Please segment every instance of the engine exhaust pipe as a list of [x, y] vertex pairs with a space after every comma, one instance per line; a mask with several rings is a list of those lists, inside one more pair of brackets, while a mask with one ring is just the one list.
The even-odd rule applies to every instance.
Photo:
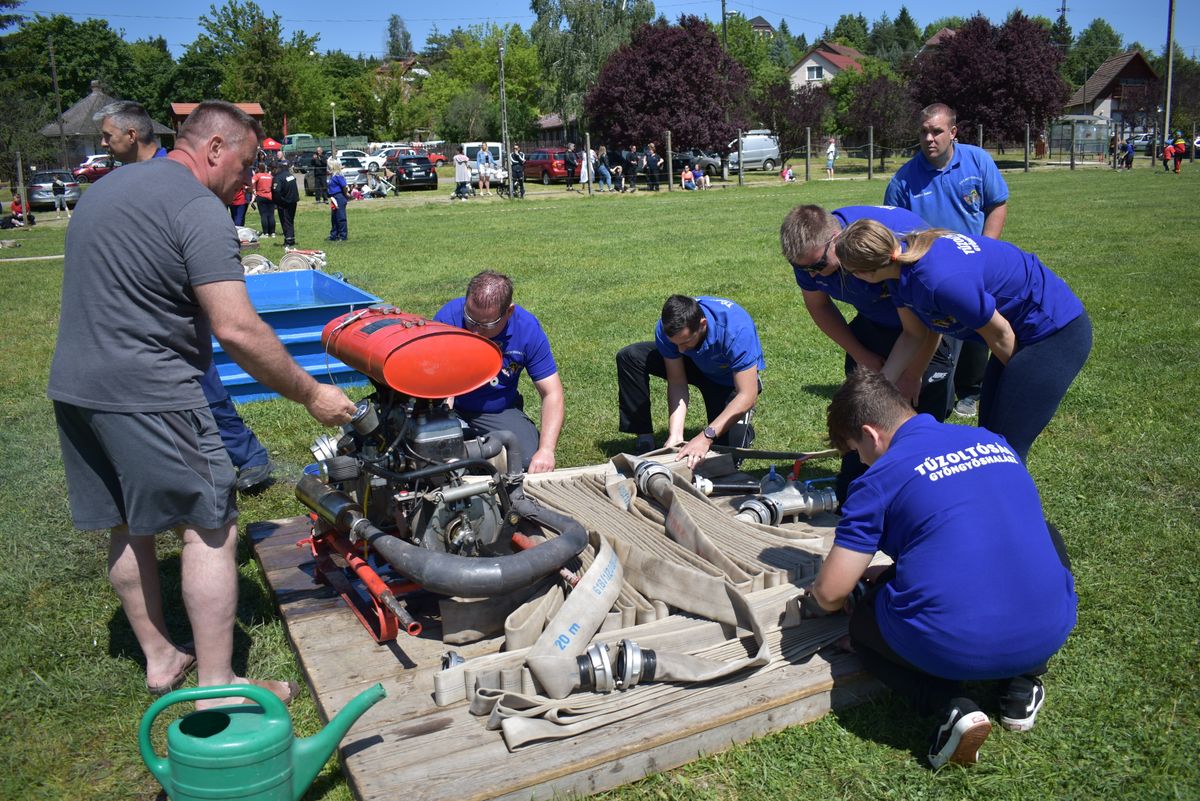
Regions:
[[541, 543], [532, 549], [501, 557], [468, 557], [424, 549], [380, 530], [363, 515], [361, 508], [348, 495], [323, 483], [314, 476], [305, 475], [296, 486], [296, 498], [343, 534], [366, 540], [389, 564], [406, 577], [433, 592], [467, 598], [482, 598], [505, 594], [530, 585], [559, 569], [586, 547], [588, 539], [585, 528], [574, 519], [542, 507], [518, 492], [513, 495], [513, 509], [518, 515], [555, 531], [559, 536]]

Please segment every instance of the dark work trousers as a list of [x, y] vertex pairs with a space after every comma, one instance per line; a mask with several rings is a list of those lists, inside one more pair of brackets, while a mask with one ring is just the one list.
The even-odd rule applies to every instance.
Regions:
[[296, 244], [295, 237], [295, 228], [294, 224], [297, 205], [296, 203], [278, 203], [277, 209], [284, 239], [284, 244], [291, 246]]
[[327, 186], [328, 175], [328, 171], [319, 171], [314, 170], [313, 174], [315, 198], [317, 203], [324, 202], [328, 202], [329, 198]]
[[627, 189], [631, 192], [637, 192], [638, 169], [635, 166], [631, 166], [631, 168], [625, 172], [625, 177], [628, 183]]
[[983, 383], [979, 411], [979, 425], [1004, 437], [1023, 462], [1033, 442], [1053, 417], [1068, 389], [1088, 358], [1092, 344], [1092, 325], [1086, 312], [1052, 335], [1033, 344], [1023, 345], [1018, 341], [1016, 350], [1005, 366], [994, 355], [988, 362]]
[[566, 191], [572, 191], [577, 175], [577, 164], [569, 162], [565, 162], [565, 167]]
[[[923, 382], [916, 409], [920, 413], [928, 413], [940, 422], [948, 416], [954, 402], [953, 378], [961, 341], [944, 336], [923, 375]], [[869, 350], [885, 360], [903, 329], [884, 327], [859, 313], [848, 325], [856, 338]], [[834, 486], [840, 504], [844, 502], [850, 483], [868, 469], [860, 460], [856, 451], [851, 451], [842, 456], [841, 467]], [[858, 365], [847, 353], [845, 360], [845, 372], [848, 377]]]
[[970, 341], [963, 341], [954, 376], [954, 385], [955, 393], [960, 399], [973, 395], [980, 395], [984, 372], [990, 353], [986, 345], [980, 342]]
[[346, 212], [347, 198], [345, 194], [340, 191], [331, 196], [331, 210], [331, 231], [329, 237], [329, 241], [348, 240], [348, 233]]
[[522, 463], [521, 470], [527, 471], [532, 457], [539, 447], [540, 434], [533, 422], [523, 411], [524, 402], [522, 396], [518, 393], [516, 405], [498, 412], [491, 413], [479, 412], [470, 412], [456, 409], [456, 413], [467, 425], [469, 431], [477, 435], [499, 430], [511, 431], [516, 437]]
[[232, 220], [236, 226], [244, 226], [246, 211], [248, 204], [243, 203], [239, 205], [230, 205], [229, 208]]
[[275, 218], [275, 206], [273, 201], [260, 198], [256, 201], [260, 217], [261, 226], [261, 233], [265, 235], [273, 235], [276, 229]]
[[[651, 375], [666, 379], [665, 361], [654, 342], [640, 342], [624, 347], [616, 356], [619, 399], [619, 430], [624, 433], [639, 434], [653, 433], [649, 385]], [[700, 390], [704, 401], [708, 422], [719, 416], [736, 393], [736, 388], [713, 381], [698, 368], [692, 360], [684, 355], [683, 360], [688, 384]], [[752, 410], [736, 421], [716, 440], [717, 444], [748, 448], [754, 440], [754, 428], [750, 421]]]
[[239, 415], [234, 404], [220, 378], [215, 365], [210, 363], [208, 370], [201, 377], [200, 382], [210, 409], [217, 424], [222, 441], [235, 468], [241, 469], [266, 464], [269, 460], [269, 454]]
[[646, 187], [649, 191], [659, 191], [659, 174], [657, 166], [647, 166], [645, 179]]
[[[962, 682], [928, 673], [913, 665], [898, 654], [888, 645], [880, 631], [876, 615], [876, 596], [880, 589], [896, 576], [896, 566], [892, 565], [876, 579], [870, 590], [855, 607], [850, 620], [849, 635], [856, 654], [870, 673], [897, 694], [906, 698], [920, 716], [927, 716], [942, 713], [951, 699], [963, 695]], [[1047, 521], [1048, 530], [1056, 551], [1063, 566], [1070, 570], [1070, 561], [1062, 538], [1056, 527]], [[1046, 672], [1048, 663], [1044, 662], [1023, 672], [1024, 676], [1040, 676]]]

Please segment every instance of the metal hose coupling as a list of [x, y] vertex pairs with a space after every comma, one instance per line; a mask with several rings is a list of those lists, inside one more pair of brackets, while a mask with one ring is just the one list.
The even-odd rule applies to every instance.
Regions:
[[634, 469], [634, 476], [639, 492], [644, 496], [654, 497], [655, 493], [650, 487], [664, 478], [668, 487], [673, 483], [672, 471], [663, 464], [649, 460], [641, 460]]
[[822, 512], [834, 512], [837, 507], [836, 492], [830, 487], [821, 487], [810, 485], [803, 489], [795, 482], [790, 482], [781, 490], [748, 499], [739, 504], [736, 519], [768, 525], [779, 525], [785, 517], [793, 515], [813, 516]]
[[655, 651], [642, 649], [630, 639], [624, 639], [618, 644], [615, 661], [610, 657], [610, 647], [607, 643], [593, 642], [584, 653], [576, 658], [580, 676], [580, 689], [600, 693], [631, 689], [640, 683], [654, 681], [657, 661]]

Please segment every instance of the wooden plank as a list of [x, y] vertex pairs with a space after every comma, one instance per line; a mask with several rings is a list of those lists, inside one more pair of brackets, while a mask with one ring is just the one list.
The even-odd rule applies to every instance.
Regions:
[[[435, 631], [377, 646], [352, 612], [330, 588], [317, 585], [312, 578], [313, 560], [309, 550], [294, 545], [309, 532], [306, 517], [252, 525], [249, 530], [257, 556], [278, 603], [285, 628], [323, 719], [329, 720], [354, 696], [378, 680], [389, 695], [360, 718], [342, 744], [343, 771], [358, 801], [389, 801], [413, 794], [415, 787], [425, 801], [468, 801], [536, 799], [600, 792], [788, 726], [813, 720], [833, 709], [859, 702], [877, 688], [852, 656], [840, 652], [717, 684], [691, 690], [657, 712], [609, 725], [592, 733], [560, 741], [534, 744], [510, 754], [499, 731], [486, 730], [486, 719], [470, 716], [465, 703], [438, 708], [433, 701], [434, 678], [446, 647]], [[649, 641], [686, 639], [685, 626], [717, 626], [711, 622], [670, 619], [641, 626]], [[452, 648], [469, 659], [499, 651], [498, 640]]]

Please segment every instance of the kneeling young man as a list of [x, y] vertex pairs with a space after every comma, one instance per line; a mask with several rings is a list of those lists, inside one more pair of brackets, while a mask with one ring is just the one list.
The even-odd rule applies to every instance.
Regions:
[[[1030, 730], [1046, 696], [1040, 677], [1075, 625], [1077, 600], [1065, 548], [1057, 531], [1045, 521], [1035, 484], [1023, 464], [1003, 438], [984, 429], [941, 424], [926, 414], [916, 415], [903, 395], [883, 376], [861, 368], [850, 376], [831, 402], [827, 419], [831, 443], [841, 451], [856, 450], [869, 468], [855, 483], [842, 509], [833, 547], [804, 602], [808, 614], [822, 614], [851, 607], [850, 642], [868, 670], [894, 691], [906, 696], [920, 714], [938, 716], [928, 759], [935, 768], [951, 761], [966, 765], [977, 761], [977, 749], [990, 733], [991, 721], [962, 690], [963, 680], [1006, 680], [999, 722], [1016, 732]], [[879, 573], [867, 568], [876, 550], [891, 556], [895, 564]]]

